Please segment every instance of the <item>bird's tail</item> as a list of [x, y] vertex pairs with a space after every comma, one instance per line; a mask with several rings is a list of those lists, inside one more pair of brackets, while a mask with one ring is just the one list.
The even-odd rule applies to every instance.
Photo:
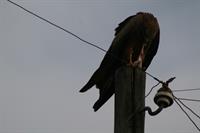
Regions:
[[87, 91], [88, 90], [93, 86], [95, 85], [95, 84], [91, 78], [86, 85], [78, 92], [81, 92], [82, 93]]
[[105, 86], [99, 89], [100, 93], [99, 99], [97, 100], [93, 106], [93, 108], [95, 112], [104, 105], [107, 101], [114, 93], [114, 81], [112, 76], [109, 78], [108, 79], [104, 85]]
[[85, 92], [95, 85], [98, 77], [98, 72], [99, 72], [98, 68], [96, 72], [95, 70], [95, 72], [90, 79], [86, 84], [79, 92], [83, 93], [84, 92]]
[[93, 108], [95, 112], [99, 110], [107, 101], [114, 93], [114, 89], [113, 88], [108, 91], [110, 92], [108, 92], [102, 96], [100, 96], [100, 97], [95, 103], [93, 106]]

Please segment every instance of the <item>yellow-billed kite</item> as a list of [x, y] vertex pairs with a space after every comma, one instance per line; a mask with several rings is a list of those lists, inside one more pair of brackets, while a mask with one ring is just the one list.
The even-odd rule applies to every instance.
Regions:
[[160, 34], [159, 25], [156, 18], [150, 13], [139, 12], [135, 15], [129, 17], [119, 24], [119, 26], [115, 29], [116, 33], [115, 32], [115, 37], [108, 51], [102, 61], [98, 69], [94, 73], [90, 79], [84, 87], [79, 91], [83, 93], [95, 85], [100, 90], [100, 94], [99, 98], [96, 102], [93, 107], [95, 112], [114, 94], [115, 90], [115, 73], [118, 68], [125, 65], [142, 68], [145, 71], [150, 64], [157, 51], [159, 43], [159, 36]]

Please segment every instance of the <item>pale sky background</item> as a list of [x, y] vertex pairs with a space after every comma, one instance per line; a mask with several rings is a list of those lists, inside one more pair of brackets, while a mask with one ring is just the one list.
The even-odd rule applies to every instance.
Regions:
[[[80, 94], [78, 91], [88, 80], [99, 65], [105, 53], [78, 40], [72, 36], [44, 22], [13, 5], [4, 0], [0, 0], [0, 133], [113, 133], [114, 121], [114, 96], [97, 113], [93, 112], [92, 106], [98, 97], [98, 90], [94, 88], [84, 94]], [[166, 80], [174, 75], [178, 78], [170, 85], [171, 89], [191, 89], [200, 87], [200, 43], [200, 1], [198, 0], [96, 0], [12, 0], [19, 4], [69, 30], [83, 38], [105, 49], [108, 49], [114, 37], [114, 30], [120, 22], [129, 16], [141, 11], [151, 12], [156, 16], [159, 22], [161, 31], [160, 46], [157, 54], [148, 70], [152, 74], [158, 77], [162, 80]], [[175, 103], [172, 106], [153, 117], [146, 114], [145, 133], [194, 133], [198, 132], [185, 115]], [[180, 92], [175, 93], [176, 96], [181, 97], [199, 99], [200, 91], [192, 92]], [[156, 105], [153, 102], [153, 98], [158, 88], [158, 86], [147, 99], [145, 103], [155, 109]], [[184, 102], [188, 105], [200, 115], [200, 104], [196, 102]], [[156, 82], [147, 76], [146, 93]], [[195, 117], [192, 117], [199, 126], [200, 126], [200, 120]]]

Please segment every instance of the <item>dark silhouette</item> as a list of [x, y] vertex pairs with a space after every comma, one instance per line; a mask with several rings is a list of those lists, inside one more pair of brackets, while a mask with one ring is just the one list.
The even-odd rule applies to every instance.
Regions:
[[95, 85], [100, 90], [100, 94], [99, 98], [96, 102], [93, 107], [95, 112], [114, 94], [115, 90], [115, 71], [120, 67], [124, 65], [135, 67], [140, 67], [145, 71], [150, 64], [154, 56], [156, 55], [159, 43], [159, 36], [160, 34], [159, 25], [156, 18], [152, 14], [140, 12], [135, 15], [129, 17], [119, 24], [119, 26], [115, 29], [116, 33], [115, 32], [115, 37], [109, 49], [101, 63], [99, 68], [95, 72], [87, 83], [79, 92], [84, 92], [86, 91]]

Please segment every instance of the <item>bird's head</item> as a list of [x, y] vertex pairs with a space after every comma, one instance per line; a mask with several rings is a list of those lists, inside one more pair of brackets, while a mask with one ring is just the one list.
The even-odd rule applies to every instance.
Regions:
[[144, 34], [145, 42], [148, 43], [149, 43], [154, 40], [154, 39], [159, 31], [159, 25], [156, 18], [151, 14], [149, 13], [144, 13], [143, 18]]

